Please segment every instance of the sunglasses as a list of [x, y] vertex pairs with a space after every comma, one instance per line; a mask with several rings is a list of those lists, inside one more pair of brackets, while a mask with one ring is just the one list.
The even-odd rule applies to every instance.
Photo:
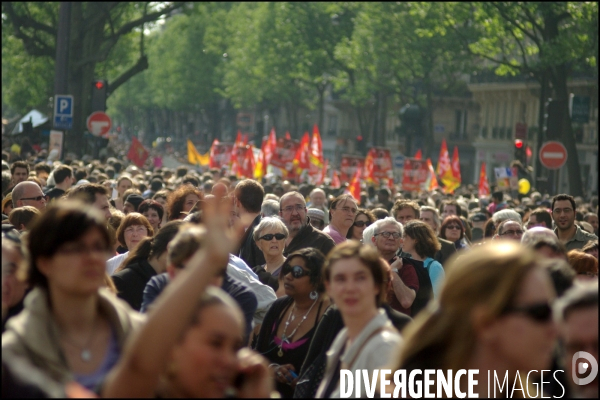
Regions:
[[369, 221], [355, 221], [353, 226], [362, 227], [366, 225], [367, 227], [371, 225], [371, 222]]
[[522, 313], [534, 321], [542, 323], [547, 322], [552, 318], [552, 310], [551, 306], [547, 303], [540, 303], [527, 306], [513, 306], [506, 308], [503, 314], [518, 313]]
[[445, 228], [447, 229], [456, 230], [462, 230], [460, 229], [462, 228], [457, 225], [449, 225]]
[[19, 200], [23, 200], [38, 201], [42, 201], [40, 200], [45, 199], [45, 196], [39, 196], [35, 197], [27, 198], [22, 198]]
[[282, 271], [283, 277], [291, 272], [292, 276], [296, 279], [301, 278], [305, 276], [309, 276], [312, 272], [304, 270], [301, 266], [297, 265], [293, 266], [287, 265], [282, 268]]
[[508, 230], [503, 233], [499, 234], [502, 236], [507, 235], [511, 235], [511, 236], [516, 234], [517, 235], [522, 235], [524, 232], [521, 230]]
[[275, 234], [267, 234], [259, 238], [259, 240], [263, 240], [270, 241], [274, 238], [279, 241], [284, 239], [287, 237], [283, 234], [279, 233]]

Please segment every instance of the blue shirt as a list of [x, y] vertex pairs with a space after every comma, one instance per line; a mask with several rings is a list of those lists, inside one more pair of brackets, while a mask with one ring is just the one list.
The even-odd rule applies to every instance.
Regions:
[[429, 257], [424, 260], [424, 266], [428, 271], [432, 286], [434, 297], [436, 299], [438, 298], [441, 285], [445, 277], [445, 272], [441, 264], [437, 261], [430, 257]]

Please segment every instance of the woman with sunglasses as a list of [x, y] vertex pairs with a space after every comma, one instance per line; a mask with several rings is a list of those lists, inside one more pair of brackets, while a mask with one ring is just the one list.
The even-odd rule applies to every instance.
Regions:
[[369, 226], [376, 220], [375, 216], [368, 210], [361, 208], [359, 208], [355, 217], [354, 223], [353, 224], [348, 231], [346, 238], [351, 239], [357, 240], [362, 242], [363, 238], [363, 231]]
[[[345, 326], [337, 335], [327, 353], [327, 368], [316, 395], [317, 398], [340, 397], [340, 369], [350, 369], [354, 377], [357, 370], [368, 371], [369, 377], [375, 369], [381, 368], [388, 363], [401, 342], [401, 338], [382, 308], [387, 292], [389, 272], [384, 269], [384, 261], [374, 247], [361, 244], [356, 241], [349, 241], [335, 247], [328, 255], [324, 270], [327, 292], [341, 314]], [[366, 393], [361, 379], [361, 394]]]
[[255, 229], [253, 234], [253, 238], [257, 246], [263, 253], [266, 263], [262, 265], [254, 267], [253, 270], [257, 275], [262, 283], [271, 287], [275, 291], [279, 289], [278, 275], [279, 277], [281, 267], [286, 259], [283, 255], [285, 245], [285, 241], [289, 234], [288, 230], [284, 223], [278, 218], [274, 217], [268, 217], [262, 219]]
[[[406, 369], [407, 376], [414, 369], [431, 369], [444, 370], [477, 369], [495, 374], [503, 380], [506, 375], [509, 382], [515, 382], [517, 372], [549, 369], [556, 341], [557, 331], [552, 315], [551, 304], [555, 296], [554, 289], [547, 273], [539, 263], [539, 258], [530, 250], [511, 242], [496, 241], [477, 246], [451, 262], [437, 305], [423, 310], [417, 320], [403, 331], [406, 342], [396, 364], [392, 369], [392, 375], [396, 369]], [[488, 382], [488, 373], [480, 374], [474, 393], [482, 397], [488, 397], [488, 384], [491, 390], [494, 381]], [[499, 396], [509, 396], [508, 391]]]
[[99, 211], [91, 206], [65, 199], [50, 207], [34, 224], [29, 233], [27, 262], [28, 268], [28, 281], [32, 288], [25, 303], [25, 309], [9, 321], [2, 339], [2, 350], [24, 357], [35, 366], [45, 371], [51, 378], [60, 383], [74, 380], [89, 390], [95, 390], [118, 360], [124, 348], [126, 340], [142, 322], [141, 317], [105, 288], [105, 263], [110, 251], [110, 243], [105, 219]]
[[464, 227], [461, 220], [458, 216], [454, 215], [450, 215], [444, 219], [440, 229], [440, 238], [448, 240], [454, 243], [457, 250], [469, 248], [469, 244], [466, 242], [465, 231]]
[[313, 248], [305, 248], [292, 253], [284, 263], [281, 269], [285, 289], [287, 296], [277, 299], [272, 305], [265, 317], [256, 344], [255, 349], [269, 359], [271, 369], [274, 374], [277, 389], [283, 397], [292, 397], [297, 380], [297, 376], [303, 363], [316, 327], [321, 317], [331, 303], [325, 294], [322, 273], [322, 268], [325, 258], [321, 252]]

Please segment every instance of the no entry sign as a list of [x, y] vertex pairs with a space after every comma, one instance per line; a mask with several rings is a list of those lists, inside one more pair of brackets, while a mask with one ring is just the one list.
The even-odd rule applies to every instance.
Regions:
[[89, 116], [87, 120], [87, 128], [93, 135], [103, 137], [107, 137], [109, 132], [112, 125], [112, 122], [109, 116], [105, 113], [101, 111], [96, 111]]
[[555, 141], [550, 141], [544, 143], [541, 147], [539, 153], [539, 157], [542, 165], [549, 169], [559, 169], [566, 163], [567, 159], [567, 151], [563, 144], [559, 142]]

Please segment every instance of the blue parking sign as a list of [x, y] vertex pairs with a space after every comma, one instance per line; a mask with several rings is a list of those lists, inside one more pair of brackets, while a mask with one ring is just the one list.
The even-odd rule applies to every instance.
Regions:
[[72, 129], [73, 123], [73, 95], [55, 95], [54, 108], [54, 118], [53, 120], [55, 129], [69, 130]]

